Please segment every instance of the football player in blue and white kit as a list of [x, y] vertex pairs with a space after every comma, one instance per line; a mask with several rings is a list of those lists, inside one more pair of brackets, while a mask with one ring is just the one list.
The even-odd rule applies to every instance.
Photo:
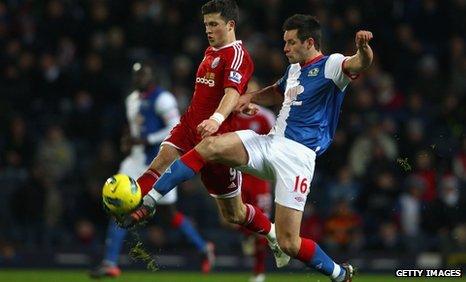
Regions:
[[[153, 70], [148, 64], [135, 63], [133, 67], [133, 84], [135, 89], [126, 99], [126, 114], [130, 132], [129, 138], [123, 138], [124, 147], [130, 145], [130, 153], [121, 163], [119, 172], [126, 174], [135, 179], [145, 172], [150, 163], [157, 154], [161, 143], [167, 136], [172, 128], [179, 122], [180, 116], [176, 99], [173, 94], [155, 84]], [[174, 228], [179, 229], [203, 256], [202, 267], [203, 272], [209, 272], [214, 259], [212, 243], [205, 241], [187, 218], [183, 214], [176, 210], [175, 204], [177, 200], [177, 190], [173, 189], [163, 197], [159, 203], [162, 217]], [[117, 226], [116, 222], [112, 219], [108, 226], [104, 258], [101, 264], [89, 274], [94, 278], [105, 276], [114, 277], [119, 276], [121, 271], [118, 266], [118, 259], [127, 230]]]
[[128, 226], [139, 220], [138, 210], [153, 210], [156, 202], [178, 184], [198, 173], [206, 162], [216, 162], [231, 166], [250, 174], [275, 181], [275, 201], [276, 205], [275, 222], [276, 233], [280, 248], [287, 254], [326, 275], [333, 281], [351, 281], [354, 273], [353, 267], [348, 264], [337, 264], [311, 239], [300, 237], [300, 228], [303, 212], [314, 171], [316, 157], [322, 155], [331, 144], [337, 124], [341, 106], [349, 82], [372, 64], [373, 52], [368, 43], [373, 37], [370, 31], [358, 31], [355, 36], [357, 51], [353, 56], [347, 57], [341, 54], [323, 55], [321, 49], [321, 30], [319, 22], [313, 16], [297, 14], [287, 19], [283, 25], [285, 46], [284, 51], [290, 63], [284, 75], [277, 83], [264, 89], [241, 96], [237, 110], [253, 110], [252, 102], [267, 106], [283, 104], [275, 126], [268, 135], [259, 135], [249, 129], [203, 139], [190, 153], [189, 163], [185, 157], [175, 161], [159, 179], [152, 190], [143, 199], [144, 205], [125, 219]]

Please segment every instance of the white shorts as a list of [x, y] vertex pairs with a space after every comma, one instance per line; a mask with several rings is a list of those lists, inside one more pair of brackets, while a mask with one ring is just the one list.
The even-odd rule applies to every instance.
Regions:
[[[145, 154], [131, 154], [123, 160], [120, 166], [119, 172], [125, 174], [126, 174], [134, 179], [136, 179], [140, 176], [146, 171], [147, 167], [145, 164]], [[177, 187], [176, 187], [173, 189], [158, 201], [157, 200], [157, 204], [165, 205], [172, 204], [176, 203], [177, 199]]]
[[303, 211], [307, 197], [310, 191], [310, 183], [312, 180], [314, 172], [316, 155], [314, 151], [301, 144], [282, 136], [272, 135], [260, 135], [251, 130], [241, 130], [236, 132], [245, 147], [249, 157], [247, 166], [237, 167], [238, 170], [266, 179], [275, 180], [275, 202], [283, 206], [298, 210]]

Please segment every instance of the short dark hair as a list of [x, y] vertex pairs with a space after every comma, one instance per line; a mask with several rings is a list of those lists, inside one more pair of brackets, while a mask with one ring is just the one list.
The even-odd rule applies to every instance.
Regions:
[[282, 27], [283, 31], [287, 31], [297, 29], [297, 36], [300, 40], [302, 42], [309, 38], [313, 38], [314, 42], [315, 48], [319, 51], [321, 47], [321, 40], [322, 36], [321, 27], [319, 22], [314, 16], [301, 14], [296, 14], [286, 19]]
[[202, 6], [201, 11], [202, 11], [202, 15], [204, 15], [212, 13], [220, 13], [220, 16], [227, 22], [231, 20], [233, 20], [237, 25], [239, 18], [239, 9], [237, 3], [233, 0], [211, 0]]

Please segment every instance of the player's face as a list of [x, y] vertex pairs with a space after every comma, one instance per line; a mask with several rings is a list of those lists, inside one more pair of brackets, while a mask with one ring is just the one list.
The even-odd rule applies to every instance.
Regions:
[[291, 64], [300, 63], [304, 63], [307, 61], [309, 50], [309, 43], [308, 39], [303, 42], [297, 37], [297, 30], [296, 29], [292, 30], [285, 31], [284, 36], [285, 45], [284, 47], [284, 51], [290, 63]]
[[133, 81], [134, 87], [140, 91], [144, 91], [150, 84], [152, 80], [152, 71], [150, 67], [145, 66], [140, 69], [136, 71], [134, 71], [133, 76]]
[[231, 31], [233, 23], [232, 21], [227, 22], [221, 17], [220, 13], [213, 13], [209, 14], [204, 14], [204, 23], [207, 36], [209, 43], [212, 47], [221, 47], [227, 44], [227, 35], [229, 31]]

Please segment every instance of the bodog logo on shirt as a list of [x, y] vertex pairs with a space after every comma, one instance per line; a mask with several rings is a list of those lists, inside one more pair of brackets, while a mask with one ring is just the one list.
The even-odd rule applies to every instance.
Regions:
[[214, 87], [215, 85], [215, 74], [208, 71], [204, 77], [196, 77], [196, 83], [199, 83], [208, 85], [210, 87]]

